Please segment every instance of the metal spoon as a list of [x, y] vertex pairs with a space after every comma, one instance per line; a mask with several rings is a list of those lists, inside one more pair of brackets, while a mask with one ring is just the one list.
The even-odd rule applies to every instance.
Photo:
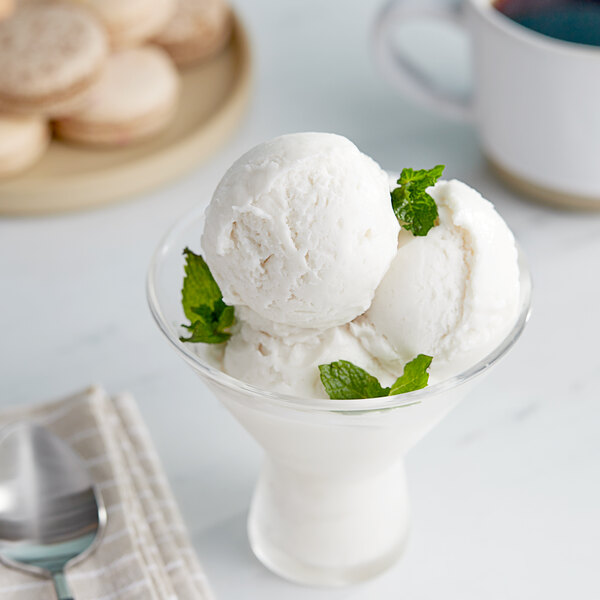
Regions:
[[81, 560], [90, 553], [98, 542], [106, 521], [106, 512], [100, 496], [82, 462], [69, 446], [46, 429], [28, 422], [17, 422], [0, 430], [0, 562], [10, 567], [52, 578], [59, 600], [73, 600], [64, 576], [65, 568]]

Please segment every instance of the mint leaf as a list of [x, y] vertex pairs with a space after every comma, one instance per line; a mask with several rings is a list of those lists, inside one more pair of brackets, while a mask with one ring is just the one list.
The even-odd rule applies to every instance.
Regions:
[[395, 383], [391, 386], [390, 395], [400, 394], [421, 389], [427, 386], [429, 377], [427, 370], [430, 366], [432, 361], [432, 357], [427, 355], [419, 354], [416, 358], [406, 364], [404, 368], [403, 375], [398, 378]]
[[326, 391], [331, 399], [348, 399], [369, 398], [387, 396], [390, 388], [383, 388], [377, 379], [366, 371], [350, 362], [344, 360], [341, 360], [328, 364], [319, 365], [320, 377]]
[[208, 266], [202, 257], [192, 252], [189, 248], [185, 248], [184, 253], [186, 258], [185, 273], [182, 291], [182, 304], [185, 316], [190, 320], [190, 325], [182, 325], [191, 333], [190, 337], [180, 337], [180, 341], [195, 343], [222, 343], [228, 340], [231, 334], [226, 330], [235, 322], [234, 313], [234, 307], [225, 304], [219, 287], [212, 275]]
[[211, 309], [218, 300], [222, 300], [222, 295], [219, 287], [212, 275], [208, 266], [202, 257], [196, 254], [188, 248], [185, 248], [183, 252], [186, 258], [185, 271], [185, 275], [182, 292], [182, 303], [185, 315], [192, 322], [199, 317], [194, 311], [194, 307], [206, 306]]
[[445, 165], [438, 165], [429, 170], [415, 170], [408, 168], [403, 169], [397, 183], [400, 185], [391, 192], [392, 206], [395, 214], [401, 226], [410, 231], [416, 236], [425, 236], [434, 225], [438, 217], [438, 210], [434, 199], [426, 192], [426, 188], [435, 184], [444, 171]]
[[217, 331], [222, 332], [234, 324], [235, 320], [234, 313], [234, 307], [227, 305], [221, 300], [220, 302], [223, 304], [223, 308], [221, 311], [216, 324]]
[[341, 360], [327, 364], [319, 365], [320, 377], [324, 387], [330, 399], [356, 399], [381, 397], [394, 395], [421, 389], [427, 386], [429, 375], [427, 371], [432, 361], [432, 357], [421, 354], [405, 365], [403, 375], [399, 377], [391, 387], [384, 388], [376, 378], [363, 369], [348, 361]]
[[226, 342], [229, 338], [231, 334], [227, 332], [219, 333], [213, 326], [212, 322], [201, 320], [197, 320], [191, 325], [182, 325], [192, 333], [188, 338], [181, 336], [179, 341], [193, 343], [213, 343], [213, 344]]

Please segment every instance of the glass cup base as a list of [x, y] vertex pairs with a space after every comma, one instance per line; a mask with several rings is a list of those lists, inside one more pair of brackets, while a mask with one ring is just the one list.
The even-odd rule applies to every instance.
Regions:
[[355, 566], [342, 568], [326, 568], [304, 563], [285, 553], [279, 549], [269, 544], [253, 526], [252, 522], [248, 521], [248, 535], [252, 551], [258, 560], [268, 569], [275, 574], [293, 583], [318, 587], [342, 587], [360, 583], [371, 579], [386, 571], [398, 562], [405, 550], [407, 543], [406, 536], [399, 545], [386, 555], [372, 562]]

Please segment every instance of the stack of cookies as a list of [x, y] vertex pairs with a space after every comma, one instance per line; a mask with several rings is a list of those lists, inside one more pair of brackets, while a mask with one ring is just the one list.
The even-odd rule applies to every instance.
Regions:
[[177, 68], [203, 61], [220, 51], [228, 41], [231, 31], [231, 13], [225, 0], [16, 0], [0, 0], [0, 176], [18, 173], [33, 164], [44, 152], [48, 146], [52, 132], [66, 141], [107, 148], [120, 146], [149, 138], [167, 127], [177, 109], [180, 84]]

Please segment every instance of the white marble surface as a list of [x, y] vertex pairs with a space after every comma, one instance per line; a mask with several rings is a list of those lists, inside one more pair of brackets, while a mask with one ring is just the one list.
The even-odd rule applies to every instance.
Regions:
[[[0, 219], [0, 404], [35, 402], [66, 393], [96, 381], [112, 391], [130, 389], [137, 396], [206, 569], [220, 600], [427, 599], [447, 598], [461, 600], [599, 598], [598, 553], [600, 546], [600, 357], [595, 340], [600, 332], [600, 214], [570, 214], [530, 204], [503, 188], [487, 171], [471, 127], [443, 121], [397, 97], [372, 68], [367, 31], [380, 2], [295, 0], [279, 3], [258, 0], [238, 6], [252, 34], [256, 60], [255, 94], [247, 120], [239, 132], [213, 159], [177, 182], [131, 202], [86, 213], [41, 218]], [[529, 258], [535, 281], [534, 316], [518, 345], [479, 388], [409, 455], [407, 466], [414, 508], [412, 538], [404, 559], [388, 573], [362, 586], [336, 591], [311, 590], [291, 585], [270, 574], [252, 557], [245, 535], [245, 514], [261, 457], [258, 449], [161, 337], [150, 316], [144, 296], [144, 277], [152, 251], [166, 227], [185, 211], [207, 200], [226, 166], [249, 146], [277, 134], [301, 130], [326, 130], [345, 134], [388, 169], [446, 163], [448, 175], [466, 180], [493, 200], [516, 234]]]

